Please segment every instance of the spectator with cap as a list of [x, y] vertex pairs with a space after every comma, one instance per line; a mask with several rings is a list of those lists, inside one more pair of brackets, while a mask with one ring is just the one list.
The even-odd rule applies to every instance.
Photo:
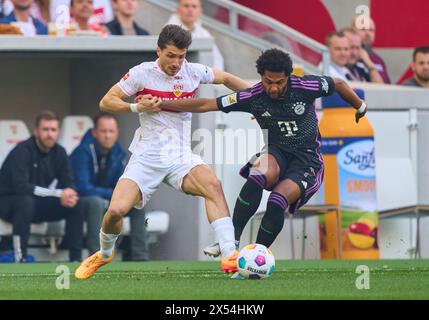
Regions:
[[[99, 234], [103, 218], [113, 194], [113, 190], [124, 170], [126, 154], [118, 142], [119, 132], [118, 120], [114, 115], [104, 112], [98, 114], [94, 119], [94, 128], [87, 131], [78, 147], [74, 150], [70, 156], [78, 193], [84, 208], [85, 215], [85, 219], [87, 223], [87, 247], [91, 255], [99, 249]], [[137, 261], [149, 260], [147, 236], [145, 224], [145, 214], [143, 210], [133, 209], [129, 216], [131, 220], [130, 241], [130, 248], [127, 259]]]
[[[202, 15], [202, 6], [200, 0], [179, 0], [177, 6], [176, 13], [170, 16], [167, 24], [172, 24], [179, 25], [183, 28], [187, 30], [191, 31], [193, 38], [213, 38], [208, 30], [203, 27], [200, 19]], [[213, 52], [213, 63], [212, 67], [216, 68], [223, 71], [225, 69], [223, 57], [217, 45], [214, 43]]]
[[134, 20], [135, 14], [138, 9], [139, 4], [138, 0], [113, 0], [113, 7], [115, 11], [115, 18], [105, 25], [111, 35], [149, 35], [149, 33], [138, 25]]
[[418, 87], [425, 88], [429, 88], [429, 46], [416, 47], [413, 53], [413, 61], [411, 66], [413, 73], [413, 77], [402, 84], [408, 86]]

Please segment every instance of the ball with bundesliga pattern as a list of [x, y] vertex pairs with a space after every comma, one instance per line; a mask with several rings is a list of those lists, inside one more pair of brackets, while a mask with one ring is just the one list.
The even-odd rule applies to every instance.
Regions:
[[246, 246], [239, 252], [237, 261], [238, 269], [238, 273], [245, 278], [252, 279], [259, 279], [266, 278], [272, 275], [274, 271], [275, 267], [275, 259], [270, 249], [260, 244], [251, 244]]

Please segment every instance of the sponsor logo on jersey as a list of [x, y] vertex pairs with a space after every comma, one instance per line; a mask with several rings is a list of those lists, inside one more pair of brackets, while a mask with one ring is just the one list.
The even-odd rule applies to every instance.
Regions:
[[233, 94], [228, 95], [222, 98], [222, 105], [223, 107], [227, 107], [232, 105], [236, 103], [237, 103], [237, 93], [233, 93]]
[[327, 94], [329, 90], [329, 86], [327, 81], [326, 78], [321, 78], [322, 87], [322, 91], [323, 91]]
[[184, 86], [180, 84], [177, 84], [173, 86], [173, 92], [176, 97], [180, 97], [182, 95], [184, 88]]
[[303, 102], [298, 102], [293, 104], [294, 110], [297, 115], [301, 115], [304, 114], [305, 110], [305, 103]]
[[262, 116], [263, 117], [271, 117], [271, 114], [267, 111], [263, 113]]

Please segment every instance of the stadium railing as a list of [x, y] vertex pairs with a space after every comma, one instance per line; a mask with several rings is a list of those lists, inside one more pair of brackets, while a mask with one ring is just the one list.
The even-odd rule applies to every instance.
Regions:
[[421, 252], [420, 225], [421, 219], [420, 221], [422, 215], [429, 215], [429, 205], [413, 205], [415, 206], [410, 206], [379, 211], [379, 217], [380, 219], [399, 216], [402, 215], [408, 215], [410, 214], [415, 216], [416, 220], [417, 229], [416, 234], [416, 247], [414, 251], [414, 258], [421, 258]]
[[[315, 74], [329, 74], [330, 57], [328, 48], [324, 45], [300, 32], [270, 17], [232, 1], [226, 0], [207, 0], [203, 2], [204, 14], [202, 18], [203, 23], [215, 31], [233, 38], [261, 51], [276, 47], [286, 49], [291, 55], [294, 62], [301, 65], [309, 72]], [[167, 0], [145, 0], [150, 4], [160, 7], [172, 13], [176, 12], [177, 1]], [[322, 71], [318, 68], [321, 63]]]

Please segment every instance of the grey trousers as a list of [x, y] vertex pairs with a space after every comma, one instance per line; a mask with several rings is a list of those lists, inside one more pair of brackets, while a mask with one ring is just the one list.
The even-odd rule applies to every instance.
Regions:
[[[99, 250], [100, 246], [99, 237], [99, 233], [101, 228], [103, 217], [108, 207], [109, 201], [97, 196], [89, 196], [80, 198], [83, 208], [84, 214], [84, 218], [87, 224], [87, 237], [86, 246], [91, 254]], [[130, 218], [130, 238], [131, 260], [149, 260], [149, 253], [148, 236], [145, 224], [145, 214], [144, 210], [132, 209], [128, 215]]]

